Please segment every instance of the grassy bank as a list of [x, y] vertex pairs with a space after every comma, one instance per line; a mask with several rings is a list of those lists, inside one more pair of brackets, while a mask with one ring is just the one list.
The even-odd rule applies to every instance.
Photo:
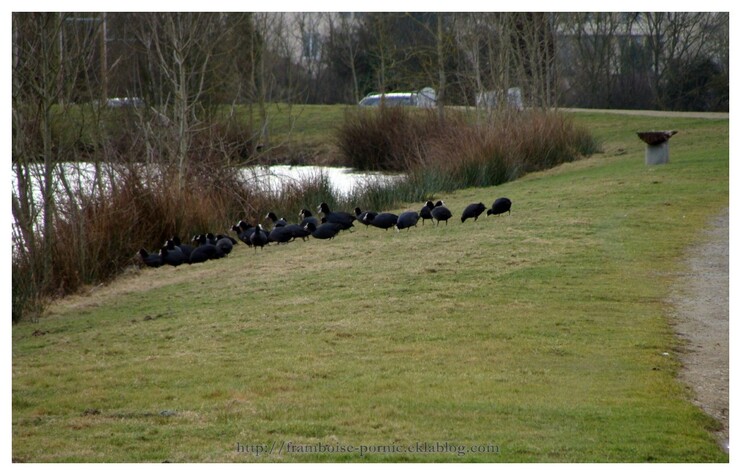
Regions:
[[[229, 107], [225, 106], [212, 111], [205, 121], [209, 127], [202, 127], [193, 135], [191, 147], [200, 148], [199, 152], [201, 159], [210, 153], [209, 146], [214, 136], [219, 136], [221, 148], [217, 152], [226, 153], [232, 161], [245, 161], [269, 164], [275, 163], [341, 165], [342, 160], [332, 142], [331, 135], [344, 123], [345, 111], [355, 107], [346, 105], [296, 105], [284, 103], [270, 103], [265, 106], [264, 118], [256, 106], [251, 109], [244, 105]], [[106, 143], [108, 155], [111, 151], [128, 159], [132, 157], [144, 159], [148, 152], [137, 135], [141, 134], [142, 122], [150, 119], [140, 117], [147, 111], [133, 108], [107, 108], [100, 110], [83, 105], [54, 110], [53, 132], [58, 149], [65, 152], [76, 151], [79, 155], [75, 160], [90, 160], [92, 152], [101, 149], [101, 141]], [[249, 148], [260, 143], [260, 153], [252, 156]]]
[[[602, 141], [604, 153], [493, 188], [470, 188], [442, 197], [454, 213], [448, 226], [421, 226], [399, 234], [363, 227], [329, 242], [309, 241], [255, 251], [240, 246], [226, 259], [189, 267], [149, 269], [126, 276], [90, 294], [59, 301], [39, 323], [13, 325], [13, 458], [18, 461], [481, 461], [485, 462], [642, 461], [691, 462], [728, 460], [710, 436], [714, 422], [690, 404], [688, 391], [676, 380], [680, 345], [669, 324], [670, 309], [665, 302], [675, 272], [682, 270], [681, 257], [708, 219], [728, 205], [729, 121], [643, 118], [590, 114], [574, 116]], [[494, 453], [305, 454], [284, 452], [289, 441], [297, 445], [406, 447], [418, 443], [497, 447]], [[646, 129], [676, 129], [669, 166], [644, 167], [644, 147], [634, 132]], [[499, 195], [513, 199], [512, 214], [461, 224], [458, 217], [466, 204], [481, 201], [489, 205]], [[236, 448], [276, 442], [274, 454], [257, 457]]]

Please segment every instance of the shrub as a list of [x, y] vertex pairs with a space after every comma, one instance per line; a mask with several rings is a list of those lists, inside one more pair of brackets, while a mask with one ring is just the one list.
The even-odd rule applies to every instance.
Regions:
[[[400, 108], [382, 108], [376, 111], [362, 110], [349, 115], [346, 124], [339, 130], [338, 141], [348, 160], [356, 167], [401, 170], [406, 173], [408, 183], [394, 183], [394, 189], [384, 192], [406, 200], [413, 200], [439, 192], [474, 186], [493, 186], [515, 179], [529, 172], [546, 169], [596, 152], [599, 146], [585, 128], [575, 126], [571, 120], [557, 112], [535, 111], [520, 112], [500, 111], [484, 122], [471, 121], [465, 114], [450, 112], [442, 125], [435, 114], [425, 111], [410, 112]], [[380, 195], [381, 191], [373, 190], [374, 195]]]
[[591, 153], [597, 148], [588, 132], [575, 126], [570, 120], [558, 113], [535, 111], [520, 113], [502, 111], [489, 122], [468, 124], [458, 118], [444, 134], [433, 140], [428, 159], [432, 166], [426, 168], [435, 168], [450, 177], [450, 188], [462, 188], [470, 186], [493, 186], [515, 179], [527, 173], [553, 167]]
[[424, 154], [424, 146], [429, 143], [430, 138], [440, 133], [442, 128], [431, 111], [410, 111], [401, 107], [381, 107], [377, 109], [357, 109], [346, 113], [344, 123], [338, 130], [336, 137], [337, 146], [344, 155], [346, 161], [351, 166], [360, 170], [407, 171], [409, 167], [418, 162]]
[[322, 173], [316, 173], [284, 184], [280, 189], [270, 190], [263, 190], [261, 207], [255, 219], [261, 220], [268, 211], [273, 211], [279, 216], [291, 220], [296, 220], [302, 208], [309, 208], [312, 213], [316, 215], [316, 209], [321, 202], [325, 201], [331, 206], [337, 206], [339, 200], [337, 191], [332, 188], [328, 175]]

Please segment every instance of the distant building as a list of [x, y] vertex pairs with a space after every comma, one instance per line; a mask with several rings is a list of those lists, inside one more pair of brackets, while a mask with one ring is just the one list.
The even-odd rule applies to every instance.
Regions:
[[523, 111], [524, 107], [521, 88], [517, 87], [512, 87], [507, 90], [505, 96], [503, 90], [495, 91], [484, 91], [479, 93], [476, 98], [476, 107], [481, 108], [492, 109], [500, 107], [505, 107], [519, 111]]

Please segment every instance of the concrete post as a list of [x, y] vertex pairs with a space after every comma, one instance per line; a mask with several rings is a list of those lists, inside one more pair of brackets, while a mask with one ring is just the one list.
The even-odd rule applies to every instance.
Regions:
[[666, 141], [657, 145], [647, 145], [646, 149], [645, 160], [645, 165], [654, 165], [665, 164], [669, 162], [669, 148], [668, 141]]

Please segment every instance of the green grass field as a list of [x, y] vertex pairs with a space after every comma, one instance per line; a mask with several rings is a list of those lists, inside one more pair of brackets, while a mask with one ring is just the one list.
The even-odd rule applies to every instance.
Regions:
[[[468, 189], [441, 197], [454, 213], [448, 226], [421, 225], [401, 234], [362, 226], [331, 241], [297, 242], [256, 252], [240, 244], [229, 258], [188, 267], [152, 269], [129, 273], [108, 286], [55, 303], [41, 322], [13, 325], [12, 456], [16, 462], [177, 462], [386, 461], [443, 462], [728, 462], [711, 433], [717, 424], [689, 402], [691, 393], [678, 379], [680, 342], [672, 331], [667, 297], [687, 247], [697, 241], [706, 222], [729, 206], [729, 121], [576, 114], [603, 143], [604, 153], [494, 188]], [[645, 167], [643, 145], [634, 132], [647, 129], [677, 129], [668, 166]], [[461, 210], [469, 203], [482, 201], [487, 205], [502, 195], [513, 200], [512, 214], [460, 223]], [[485, 447], [483, 452], [437, 449], [450, 446]], [[255, 455], [256, 445], [274, 447], [272, 454]]]
[[[269, 141], [266, 148], [292, 149], [291, 153], [277, 152], [276, 156], [283, 156], [292, 157], [305, 155], [311, 157], [310, 161], [325, 164], [329, 164], [342, 160], [334, 153], [335, 147], [331, 144], [334, 140], [334, 133], [343, 122], [345, 111], [351, 106], [343, 105], [292, 105], [281, 103], [268, 105], [266, 109], [269, 134]], [[246, 107], [236, 107], [236, 114], [242, 124], [249, 124], [249, 113]], [[256, 128], [260, 123], [260, 118], [257, 109], [252, 109], [253, 119]]]

